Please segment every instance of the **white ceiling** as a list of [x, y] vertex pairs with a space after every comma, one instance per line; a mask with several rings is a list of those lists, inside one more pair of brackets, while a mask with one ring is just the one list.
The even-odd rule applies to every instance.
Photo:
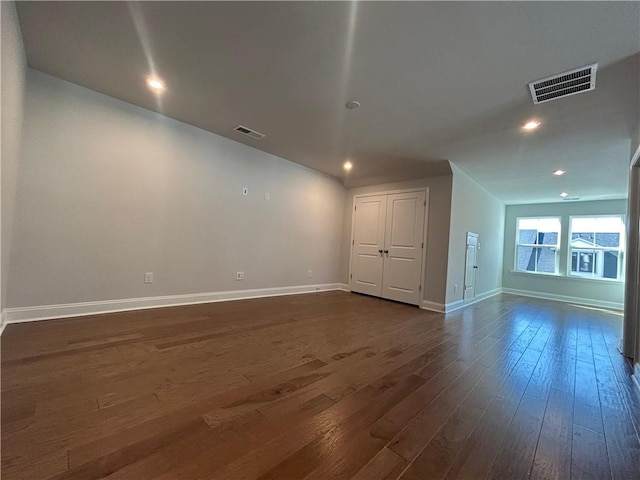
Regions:
[[[640, 2], [450, 2], [401, 3], [395, 2], [148, 2], [133, 4], [111, 2], [29, 2], [17, 4], [29, 65], [34, 68], [233, 139], [343, 179], [347, 187], [447, 173], [449, 159], [506, 203], [558, 201], [561, 190], [584, 199], [625, 197], [632, 130], [638, 125], [640, 74]], [[597, 90], [540, 105], [532, 105], [527, 82], [598, 61]], [[154, 69], [169, 87], [159, 102], [145, 86], [144, 79]], [[239, 123], [268, 135], [258, 142], [232, 131]], [[543, 123], [537, 131], [525, 133], [519, 127], [533, 116]], [[362, 102], [358, 110], [345, 110], [344, 103], [352, 98]], [[349, 157], [355, 166], [347, 176], [340, 165]], [[550, 175], [557, 167], [569, 171], [561, 178]]]

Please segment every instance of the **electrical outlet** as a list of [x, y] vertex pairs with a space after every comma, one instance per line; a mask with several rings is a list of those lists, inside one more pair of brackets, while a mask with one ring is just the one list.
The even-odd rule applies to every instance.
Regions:
[[151, 272], [146, 272], [144, 276], [144, 283], [147, 284], [152, 284], [153, 282], [153, 273]]
[[454, 284], [453, 289], [454, 293], [456, 293], [458, 288], [458, 285], [456, 284]]
[[244, 280], [244, 277], [245, 273], [243, 272], [237, 272], [236, 275], [236, 279], [237, 281]]
[[307, 276], [308, 278], [312, 278], [313, 274], [312, 270], [308, 270]]
[[270, 200], [270, 196], [269, 192], [265, 192], [264, 196], [265, 200], [268, 200], [266, 201]]
[[248, 194], [248, 187], [244, 187], [242, 192], [244, 196], [247, 196]]

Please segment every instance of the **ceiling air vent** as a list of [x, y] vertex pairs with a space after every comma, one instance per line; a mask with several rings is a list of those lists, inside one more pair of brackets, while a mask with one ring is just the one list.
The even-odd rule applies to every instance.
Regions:
[[534, 104], [538, 104], [595, 89], [597, 63], [593, 64], [529, 83], [529, 86]]
[[241, 125], [239, 125], [233, 130], [240, 133], [248, 136], [254, 139], [259, 140], [263, 139], [266, 135]]

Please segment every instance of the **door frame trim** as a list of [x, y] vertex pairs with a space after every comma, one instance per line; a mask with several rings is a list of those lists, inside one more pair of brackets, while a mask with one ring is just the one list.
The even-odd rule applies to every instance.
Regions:
[[640, 286], [640, 147], [639, 145], [631, 159], [629, 174], [629, 186], [626, 222], [627, 231], [626, 258], [625, 262], [626, 272], [623, 327], [623, 332], [620, 347], [621, 352], [624, 356], [632, 358], [638, 370], [640, 365], [640, 296], [637, 291]]
[[352, 216], [351, 223], [351, 231], [349, 248], [350, 248], [349, 256], [348, 285], [350, 290], [352, 286], [352, 265], [354, 245], [355, 221], [355, 216], [354, 212], [357, 199], [375, 196], [408, 193], [413, 193], [424, 192], [426, 204], [425, 207], [425, 214], [423, 232], [423, 238], [424, 248], [422, 248], [420, 285], [422, 286], [418, 306], [420, 306], [424, 300], [425, 292], [424, 284], [426, 269], [426, 253], [428, 246], [427, 238], [428, 234], [428, 226], [430, 199], [430, 187], [400, 189], [372, 192], [354, 195], [352, 200], [351, 209]]

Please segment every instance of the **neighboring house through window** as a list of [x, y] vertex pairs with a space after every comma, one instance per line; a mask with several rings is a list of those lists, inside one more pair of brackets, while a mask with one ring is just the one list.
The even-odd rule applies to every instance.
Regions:
[[617, 280], [622, 280], [623, 272], [623, 260], [625, 232], [624, 219], [620, 214], [615, 216], [581, 217], [571, 217], [570, 222], [571, 241], [570, 250], [570, 275], [586, 278], [593, 278]]
[[558, 274], [558, 252], [560, 245], [560, 237], [561, 225], [559, 217], [547, 217], [543, 218], [518, 218], [517, 223], [516, 271]]
[[[561, 246], [561, 217], [530, 217], [517, 219], [515, 271], [530, 273], [540, 273], [589, 279], [599, 279], [617, 281], [623, 281], [624, 267], [625, 227], [623, 215], [606, 215], [602, 216], [573, 216], [569, 218], [569, 234], [565, 237], [570, 239], [567, 246]], [[560, 271], [559, 253], [561, 248], [566, 248], [568, 261], [567, 270]]]

